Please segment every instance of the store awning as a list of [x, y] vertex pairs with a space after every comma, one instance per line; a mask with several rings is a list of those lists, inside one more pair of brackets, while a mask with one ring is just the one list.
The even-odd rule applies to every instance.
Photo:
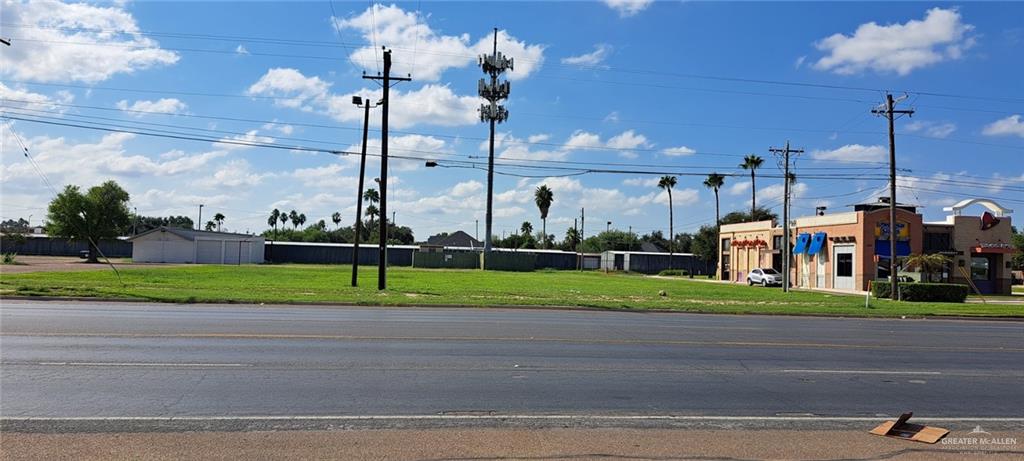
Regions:
[[818, 232], [813, 235], [811, 240], [810, 245], [807, 251], [808, 255], [814, 255], [821, 251], [824, 245], [827, 236], [825, 232]]
[[795, 245], [793, 249], [793, 254], [799, 254], [804, 253], [807, 249], [808, 244], [811, 236], [807, 233], [802, 233], [797, 236]]
[[[875, 240], [875, 255], [882, 257], [890, 257], [891, 254], [890, 249], [890, 240]], [[896, 241], [896, 257], [903, 257], [911, 255], [910, 241]]]

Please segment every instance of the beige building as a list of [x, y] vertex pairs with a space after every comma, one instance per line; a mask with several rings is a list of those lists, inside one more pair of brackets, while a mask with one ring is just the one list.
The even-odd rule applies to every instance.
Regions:
[[[925, 224], [913, 205], [897, 204], [895, 240], [897, 263], [901, 267], [899, 275], [909, 275], [920, 281], [923, 274], [902, 270], [902, 260], [912, 254], [943, 253], [951, 258], [951, 263], [941, 273], [933, 275], [934, 280], [969, 284], [980, 293], [1010, 294], [1010, 260], [1012, 253], [1009, 210], [988, 199], [968, 199], [944, 210], [952, 212], [945, 222]], [[853, 211], [827, 215], [796, 218], [792, 221], [790, 230], [792, 251], [790, 281], [796, 287], [863, 291], [868, 290], [872, 281], [889, 279], [890, 239], [888, 201], [882, 198], [878, 202], [855, 205]], [[720, 279], [744, 284], [751, 269], [769, 267], [782, 271], [782, 228], [770, 220], [721, 226], [721, 248], [718, 273]], [[964, 215], [964, 209], [978, 204], [988, 210], [979, 216]]]

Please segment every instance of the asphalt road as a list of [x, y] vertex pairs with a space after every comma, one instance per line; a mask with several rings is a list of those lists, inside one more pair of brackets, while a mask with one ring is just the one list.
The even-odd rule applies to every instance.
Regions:
[[3, 301], [0, 307], [0, 410], [5, 426], [105, 421], [106, 427], [150, 421], [207, 424], [237, 420], [279, 428], [337, 420], [432, 426], [501, 417], [506, 422], [565, 424], [565, 420], [656, 425], [716, 421], [718, 425], [784, 424], [810, 417], [820, 422], [871, 421], [908, 411], [938, 421], [1021, 429], [1024, 419], [1024, 323], [1005, 321], [862, 319], [509, 309], [369, 308]]

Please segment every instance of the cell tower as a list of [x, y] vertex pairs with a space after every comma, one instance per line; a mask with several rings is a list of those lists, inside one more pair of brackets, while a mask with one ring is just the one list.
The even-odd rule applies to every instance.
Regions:
[[498, 102], [507, 98], [510, 92], [510, 83], [506, 81], [499, 81], [498, 77], [507, 70], [513, 70], [513, 59], [505, 57], [497, 51], [497, 41], [498, 29], [494, 28], [493, 51], [491, 55], [480, 55], [479, 64], [483, 72], [491, 77], [489, 83], [483, 78], [479, 80], [478, 89], [480, 96], [489, 102], [481, 105], [479, 110], [481, 122], [489, 122], [490, 130], [487, 187], [487, 201], [484, 252], [484, 269], [488, 268], [489, 254], [492, 248], [492, 219], [493, 197], [494, 159], [495, 123], [502, 123], [508, 119], [508, 110]]

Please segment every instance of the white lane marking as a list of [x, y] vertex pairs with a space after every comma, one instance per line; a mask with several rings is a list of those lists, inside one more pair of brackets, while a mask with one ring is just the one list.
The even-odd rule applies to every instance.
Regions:
[[[637, 420], [692, 421], [824, 421], [875, 422], [888, 417], [839, 417], [817, 416], [695, 416], [661, 415], [513, 415], [494, 414], [496, 415], [305, 415], [283, 416], [262, 415], [244, 416], [149, 416], [49, 417], [0, 417], [0, 421], [176, 421], [256, 421], [355, 420], [490, 420], [496, 419], [515, 420]], [[951, 422], [997, 422], [1024, 423], [1024, 418], [1014, 417], [916, 417], [914, 421]]]
[[229, 363], [156, 363], [134, 362], [37, 362], [36, 365], [49, 366], [90, 366], [99, 367], [103, 366], [122, 367], [251, 367], [253, 364]]
[[838, 370], [816, 369], [783, 369], [782, 373], [814, 373], [837, 374], [873, 374], [896, 375], [940, 375], [943, 373], [936, 371], [898, 371], [876, 370]]

